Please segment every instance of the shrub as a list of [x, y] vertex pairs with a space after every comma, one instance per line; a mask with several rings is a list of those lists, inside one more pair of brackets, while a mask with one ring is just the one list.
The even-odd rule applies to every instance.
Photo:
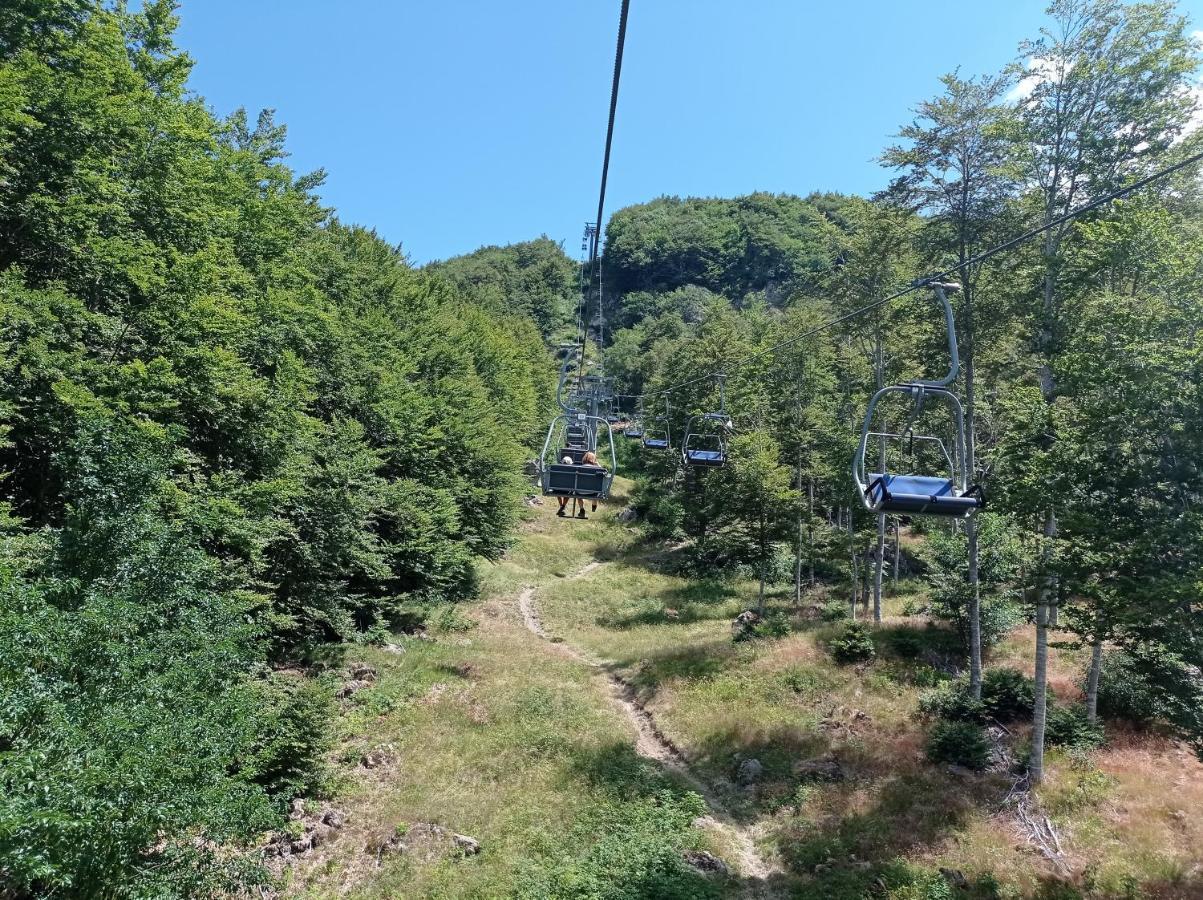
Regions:
[[957, 722], [983, 723], [985, 719], [985, 710], [982, 702], [972, 697], [963, 678], [931, 689], [922, 691], [920, 695], [919, 704], [920, 711], [925, 715], [939, 718], [943, 720]]
[[928, 758], [934, 762], [946, 762], [977, 770], [984, 769], [989, 759], [989, 747], [984, 730], [981, 726], [973, 722], [963, 721], [941, 721], [934, 726], [929, 736], [926, 749]]
[[752, 626], [753, 636], [760, 638], [778, 638], [788, 636], [792, 631], [788, 615], [782, 610], [773, 610], [768, 612], [766, 616]]
[[1160, 721], [1167, 723], [1182, 737], [1195, 745], [1196, 751], [1203, 755], [1203, 677], [1197, 667], [1190, 664], [1164, 645], [1150, 641], [1128, 651], [1113, 651], [1105, 654], [1099, 683], [1098, 708], [1101, 714], [1144, 724]]
[[1091, 723], [1087, 720], [1084, 710], [1074, 707], [1050, 707], [1047, 712], [1045, 738], [1047, 744], [1077, 750], [1092, 749], [1101, 745], [1104, 740], [1103, 727], [1097, 722]]
[[889, 633], [887, 640], [889, 649], [896, 655], [905, 659], [916, 659], [923, 650], [923, 641], [919, 634], [912, 630], [900, 630]]
[[837, 622], [847, 620], [850, 616], [850, 610], [848, 602], [837, 600], [830, 600], [821, 608], [820, 617], [823, 622]]
[[828, 643], [828, 648], [835, 660], [841, 663], [850, 663], [870, 660], [877, 656], [872, 634], [867, 625], [860, 622], [849, 622], [843, 628], [840, 633]]
[[982, 689], [982, 703], [985, 714], [1001, 721], [1006, 721], [1030, 717], [1034, 706], [1034, 681], [1016, 670], [1006, 668], [990, 669], [983, 674]]

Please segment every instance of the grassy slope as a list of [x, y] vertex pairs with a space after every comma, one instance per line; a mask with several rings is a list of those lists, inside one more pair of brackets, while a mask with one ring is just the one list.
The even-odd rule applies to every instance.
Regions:
[[[341, 720], [345, 783], [337, 802], [353, 814], [345, 833], [296, 870], [295, 891], [311, 896], [508, 897], [526, 886], [531, 896], [579, 895], [545, 874], [579, 863], [579, 844], [629, 825], [630, 804], [667, 783], [651, 764], [633, 757], [631, 728], [608, 702], [601, 678], [524, 631], [512, 602], [523, 585], [534, 586], [547, 631], [615, 664], [699, 774], [743, 821], [754, 824], [764, 854], [776, 859], [797, 897], [948, 896], [936, 868], [962, 869], [980, 896], [1065, 896], [1049, 863], [1033, 850], [1001, 803], [1012, 783], [1006, 776], [955, 775], [923, 760], [923, 724], [916, 720], [918, 665], [885, 653], [871, 666], [836, 667], [822, 648], [833, 628], [794, 617], [796, 632], [785, 638], [733, 645], [729, 621], [754, 598], [754, 585], [692, 582], [653, 571], [654, 558], [605, 512], [585, 523], [558, 521], [546, 507], [530, 522], [509, 558], [483, 571], [484, 600], [471, 611], [479, 627], [432, 642], [406, 641], [407, 653], [357, 652], [381, 669], [380, 682], [357, 696]], [[1075, 885], [1089, 896], [1202, 896], [1203, 768], [1183, 749], [1169, 742], [1120, 732], [1084, 766], [1053, 752], [1042, 802], [1061, 834]], [[362, 844], [401, 822], [435, 821], [480, 838], [486, 852], [472, 859], [424, 864], [396, 857], [377, 869]], [[665, 822], [637, 839], [638, 849], [707, 845], [706, 833]], [[797, 761], [825, 757], [837, 759], [847, 776], [839, 783], [814, 782], [794, 772]], [[995, 662], [1030, 669], [1031, 633], [1022, 628], [1000, 649]], [[1053, 652], [1052, 683], [1068, 700], [1078, 665], [1071, 654]], [[366, 773], [353, 765], [365, 749], [387, 744], [398, 760], [391, 768]], [[766, 773], [752, 790], [731, 783], [739, 758], [757, 757]], [[889, 601], [886, 630], [923, 628], [899, 615], [901, 599]], [[748, 892], [733, 879], [716, 886], [733, 895]], [[652, 881], [627, 896], [658, 896]], [[572, 577], [592, 561], [602, 562], [583, 577]], [[679, 896], [699, 896], [701, 882]], [[785, 595], [770, 602], [789, 610]]]

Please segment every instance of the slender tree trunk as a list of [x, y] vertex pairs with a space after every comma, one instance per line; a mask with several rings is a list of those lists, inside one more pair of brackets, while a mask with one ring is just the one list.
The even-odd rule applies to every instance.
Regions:
[[877, 513], [877, 529], [875, 551], [875, 561], [873, 585], [873, 617], [875, 622], [880, 623], [882, 619], [882, 593], [886, 536], [886, 517], [884, 513]]
[[981, 625], [980, 613], [981, 603], [979, 576], [979, 558], [977, 521], [975, 516], [971, 516], [966, 522], [969, 567], [968, 576], [970, 589], [968, 614], [969, 624], [970, 686], [971, 695], [976, 699], [981, 699], [982, 674]]
[[1102, 659], [1103, 643], [1101, 638], [1096, 637], [1092, 643], [1091, 663], [1089, 668], [1086, 691], [1086, 715], [1089, 723], [1096, 723], [1097, 717], [1098, 689], [1102, 666]]
[[[800, 507], [798, 514], [794, 574], [794, 602], [795, 608], [800, 608], [802, 593], [803, 546], [805, 530], [804, 523], [804, 515]], [[801, 490], [802, 482], [801, 459], [801, 453], [799, 449], [796, 472], [797, 476], [798, 489]]]
[[1043, 529], [1044, 540], [1041, 552], [1041, 568], [1036, 610], [1035, 699], [1033, 714], [1032, 749], [1029, 771], [1031, 783], [1039, 784], [1043, 778], [1044, 741], [1046, 724], [1047, 704], [1048, 624], [1050, 607], [1055, 605], [1055, 577], [1051, 570], [1052, 558], [1052, 540], [1056, 534], [1056, 520], [1054, 511], [1050, 508], [1047, 512]]
[[852, 510], [849, 506], [847, 513], [848, 546], [850, 562], [850, 583], [851, 587], [850, 596], [851, 617], [855, 620], [859, 589], [860, 578], [854, 538], [854, 531]]
[[894, 549], [892, 579], [892, 591], [893, 595], [897, 596], [899, 587], [899, 577], [901, 565], [900, 530], [900, 521], [896, 516], [893, 521], [894, 529]]
[[808, 543], [809, 587], [813, 590], [816, 584], [815, 575], [815, 555], [814, 522], [815, 479], [811, 477], [808, 481], [808, 511], [807, 515]]
[[767, 563], [766, 552], [766, 526], [764, 509], [761, 505], [759, 520], [759, 549], [760, 553], [759, 580], [758, 613], [763, 617], [765, 610], [765, 571]]
[[[976, 468], [975, 396], [976, 387], [975, 370], [974, 285], [971, 278], [965, 277], [962, 289], [962, 317], [964, 332], [961, 343], [964, 360], [966, 401], [965, 406], [965, 474], [970, 483], [975, 482]], [[973, 697], [980, 700], [982, 683], [980, 566], [977, 517], [975, 513], [965, 522], [967, 542], [969, 597], [969, 623], [970, 690]], [[963, 231], [960, 246], [960, 260], [963, 264], [968, 258], [968, 246]]]
[[[882, 590], [884, 563], [885, 533], [886, 525], [884, 513], [878, 513], [876, 522], [877, 530], [874, 554], [873, 583], [873, 620], [880, 624], [882, 616]], [[884, 378], [884, 345], [879, 331], [876, 344], [875, 363], [876, 386], [878, 390], [882, 389]], [[885, 438], [881, 437], [878, 441], [878, 471], [882, 473], [886, 472], [885, 461], [886, 453]]]

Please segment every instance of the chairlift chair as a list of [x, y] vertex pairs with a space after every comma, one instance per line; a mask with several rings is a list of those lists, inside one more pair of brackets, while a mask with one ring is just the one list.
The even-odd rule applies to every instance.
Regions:
[[708, 467], [722, 467], [727, 461], [727, 446], [726, 437], [733, 428], [733, 423], [725, 408], [725, 375], [716, 375], [720, 393], [720, 411], [694, 415], [688, 420], [685, 435], [682, 444], [682, 460], [686, 465]]
[[[944, 310], [951, 362], [949, 372], [939, 380], [919, 380], [886, 386], [876, 392], [868, 404], [859, 444], [853, 462], [853, 474], [862, 503], [869, 512], [952, 517], [966, 517], [985, 504], [979, 485], [969, 486], [963, 410], [960, 400], [952, 388], [959, 372], [959, 359], [953, 314], [946, 292], [958, 290], [960, 285], [933, 283], [932, 287]], [[929, 465], [924, 472], [902, 472], [902, 466], [883, 466], [884, 471], [869, 471], [867, 460], [871, 442], [884, 449], [893, 440], [910, 445], [913, 467], [915, 442], [935, 451], [932, 455], [940, 463], [939, 470]], [[950, 444], [937, 435], [915, 434], [914, 426], [928, 398], [935, 398], [948, 405], [950, 413], [952, 434]], [[891, 393], [910, 397], [911, 410], [905, 425], [896, 432], [874, 430], [874, 421], [879, 402]]]
[[[581, 414], [556, 416], [550, 424], [538, 465], [541, 488], [544, 495], [599, 499], [605, 499], [608, 495], [617, 466], [612, 428], [603, 418]], [[604, 427], [609, 439], [609, 454], [611, 465], [609, 469], [599, 465], [584, 465], [583, 458], [587, 448], [573, 448], [567, 440], [555, 440], [559, 438], [566, 438], [569, 427], [575, 427], [596, 435]], [[557, 455], [551, 457], [553, 447]], [[571, 462], [562, 462], [567, 457]]]
[[665, 400], [665, 411], [663, 416], [658, 416], [648, 420], [644, 426], [642, 445], [644, 449], [658, 451], [668, 451], [671, 447], [671, 428], [670, 419], [671, 415], [666, 395]]

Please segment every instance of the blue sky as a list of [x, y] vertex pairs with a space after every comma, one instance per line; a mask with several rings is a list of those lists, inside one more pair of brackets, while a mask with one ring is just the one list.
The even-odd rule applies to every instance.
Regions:
[[[576, 256], [583, 223], [595, 213], [619, 3], [592, 0], [245, 0], [182, 0], [179, 44], [197, 59], [191, 85], [222, 116], [243, 105], [252, 113], [269, 106], [289, 129], [291, 164], [300, 171], [328, 170], [322, 197], [346, 221], [372, 226], [390, 242], [399, 242], [416, 263], [547, 234]], [[994, 71], [1013, 58], [1020, 39], [1037, 35], [1046, 0], [746, 0], [632, 0], [606, 212], [662, 195], [733, 196], [758, 190], [804, 194], [817, 189], [863, 194], [883, 186], [889, 175], [873, 161], [917, 103], [937, 92], [939, 74], [959, 68], [963, 75]], [[1186, 0], [1180, 8], [1203, 28], [1203, 0]]]

